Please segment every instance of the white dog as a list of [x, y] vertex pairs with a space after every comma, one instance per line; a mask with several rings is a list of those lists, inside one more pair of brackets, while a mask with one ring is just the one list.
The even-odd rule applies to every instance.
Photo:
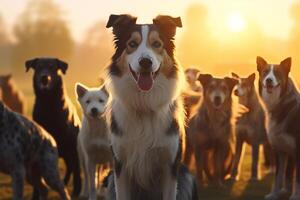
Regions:
[[89, 195], [89, 200], [97, 200], [95, 177], [97, 164], [104, 165], [111, 163], [112, 157], [110, 148], [109, 137], [108, 133], [105, 119], [104, 115], [109, 96], [109, 95], [104, 86], [97, 88], [88, 88], [80, 83], [76, 83], [76, 89], [77, 97], [83, 111], [84, 115], [81, 128], [78, 137], [78, 150], [82, 166], [84, 170], [84, 177], [85, 175], [84, 185], [81, 196], [85, 196]]

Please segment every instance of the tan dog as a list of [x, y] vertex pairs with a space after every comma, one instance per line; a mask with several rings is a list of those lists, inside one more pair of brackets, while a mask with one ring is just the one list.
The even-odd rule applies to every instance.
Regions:
[[12, 78], [12, 75], [10, 74], [8, 75], [4, 75], [0, 76], [0, 87], [1, 91], [0, 93], [0, 97], [7, 106], [12, 110], [19, 113], [24, 114], [26, 113], [26, 108], [25, 104], [24, 97], [23, 93], [18, 89]]
[[265, 126], [265, 115], [261, 104], [260, 104], [258, 95], [256, 92], [254, 84], [255, 78], [255, 73], [251, 74], [246, 78], [240, 78], [236, 73], [232, 73], [233, 78], [237, 79], [239, 82], [235, 88], [234, 93], [238, 98], [239, 104], [243, 106], [246, 110], [237, 118], [236, 123], [236, 152], [234, 160], [233, 169], [231, 174], [231, 178], [238, 179], [238, 169], [240, 161], [240, 158], [243, 158], [243, 147], [244, 143], [251, 145], [252, 149], [252, 156], [251, 179], [254, 180], [258, 180], [259, 147], [262, 143], [264, 146], [266, 165], [272, 165], [274, 161], [273, 162], [272, 155], [272, 151], [267, 138]]

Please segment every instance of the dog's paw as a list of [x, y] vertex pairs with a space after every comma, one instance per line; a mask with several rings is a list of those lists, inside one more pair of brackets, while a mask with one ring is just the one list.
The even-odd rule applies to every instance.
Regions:
[[291, 200], [300, 200], [300, 194], [294, 194], [288, 199]]
[[280, 200], [280, 195], [277, 193], [272, 193], [274, 192], [268, 194], [263, 198], [266, 200]]
[[229, 176], [230, 177], [225, 180], [234, 181], [238, 181], [239, 179], [239, 175], [236, 174], [232, 174]]
[[289, 192], [287, 188], [283, 188], [279, 191], [278, 195], [281, 197], [282, 197], [286, 196]]

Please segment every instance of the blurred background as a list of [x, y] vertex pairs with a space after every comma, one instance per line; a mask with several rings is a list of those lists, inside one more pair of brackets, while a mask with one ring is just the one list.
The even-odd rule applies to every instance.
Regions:
[[292, 0], [192, 0], [154, 0], [150, 1], [142, 0], [111, 0], [107, 1], [96, 0], [0, 0], [0, 74], [12, 73], [28, 99], [33, 99], [31, 84], [32, 72], [26, 74], [24, 64], [27, 59], [40, 56], [52, 56], [61, 58], [69, 63], [69, 69], [65, 78], [71, 97], [73, 93], [73, 86], [77, 80], [89, 85], [98, 85], [97, 78], [104, 70], [108, 63], [113, 52], [112, 32], [104, 27], [110, 14], [127, 13], [138, 16], [138, 23], [149, 23], [157, 14], [168, 14], [174, 16], [182, 16], [183, 28], [178, 30], [176, 38], [176, 53], [184, 69], [191, 66], [199, 67], [202, 72], [214, 73], [218, 75], [223, 75], [233, 71], [246, 75], [256, 70], [255, 59], [257, 54], [276, 64], [288, 56], [293, 56], [292, 74], [296, 79], [300, 77], [300, 53], [300, 1]]

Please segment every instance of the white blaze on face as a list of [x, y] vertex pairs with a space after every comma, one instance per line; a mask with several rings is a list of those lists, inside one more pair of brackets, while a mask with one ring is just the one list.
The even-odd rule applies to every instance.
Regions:
[[148, 43], [149, 31], [149, 26], [147, 25], [142, 25], [141, 28], [141, 34], [142, 40], [137, 49], [133, 52], [127, 56], [127, 61], [133, 71], [134, 70], [137, 74], [140, 70], [140, 66], [139, 61], [143, 58], [147, 58], [151, 60], [152, 62], [152, 72], [156, 72], [159, 68], [161, 64], [162, 60], [162, 57], [156, 54], [155, 53], [151, 48]]
[[270, 65], [270, 69], [269, 72], [265, 77], [263, 81], [263, 84], [266, 88], [267, 84], [267, 79], [273, 80], [272, 81], [272, 86], [275, 87], [279, 84], [278, 80], [277, 79], [274, 72], [274, 65]]
[[245, 93], [245, 91], [243, 87], [242, 86], [242, 80], [239, 80], [239, 82], [236, 87], [237, 92], [238, 96], [243, 96]]

